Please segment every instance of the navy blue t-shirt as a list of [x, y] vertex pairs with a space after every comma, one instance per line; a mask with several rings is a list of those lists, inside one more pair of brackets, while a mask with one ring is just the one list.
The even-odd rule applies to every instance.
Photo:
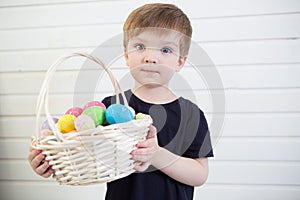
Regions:
[[[163, 147], [176, 154], [181, 156], [190, 158], [211, 157], [213, 156], [212, 146], [211, 144], [210, 135], [205, 117], [202, 111], [194, 104], [188, 100], [181, 97], [172, 102], [164, 104], [153, 104], [145, 102], [137, 97], [129, 90], [124, 92], [129, 104], [135, 111], [137, 113], [149, 114], [153, 120], [153, 125], [156, 127], [159, 146]], [[106, 200], [170, 200], [193, 200], [194, 187], [182, 183], [175, 180], [151, 166], [146, 172], [137, 172], [123, 178], [107, 183]], [[107, 97], [102, 101], [107, 107], [116, 102], [116, 97]]]

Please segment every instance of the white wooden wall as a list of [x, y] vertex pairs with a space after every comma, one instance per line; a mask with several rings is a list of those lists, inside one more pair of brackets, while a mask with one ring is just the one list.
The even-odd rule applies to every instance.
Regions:
[[[175, 3], [185, 11], [191, 19], [194, 29], [194, 40], [206, 51], [216, 65], [224, 84], [226, 97], [226, 117], [222, 136], [215, 148], [216, 157], [210, 160], [210, 175], [206, 184], [196, 189], [195, 199], [268, 200], [300, 200], [300, 194], [300, 39], [300, 0], [233, 0], [213, 1], [205, 0], [195, 1], [187, 0], [185, 1], [167, 1]], [[112, 36], [121, 33], [122, 24], [131, 10], [148, 1], [140, 1], [52, 0], [0, 0], [0, 162], [0, 191], [1, 199], [13, 200], [26, 199], [50, 199], [103, 199], [106, 184], [83, 187], [74, 187], [60, 186], [51, 179], [44, 179], [34, 174], [27, 161], [30, 136], [34, 134], [35, 112], [36, 99], [47, 68], [57, 58], [66, 53], [79, 50], [89, 52]], [[73, 84], [72, 80], [76, 78], [75, 61], [69, 68], [58, 72], [56, 81], [53, 85], [55, 94], [53, 100], [55, 106], [53, 113], [64, 112], [71, 104], [70, 99]], [[208, 116], [213, 115], [209, 99], [206, 95], [205, 90], [200, 88], [197, 93], [202, 102], [201, 106]], [[127, 70], [121, 66], [116, 73]], [[221, 88], [215, 88], [210, 92], [218, 92]]]

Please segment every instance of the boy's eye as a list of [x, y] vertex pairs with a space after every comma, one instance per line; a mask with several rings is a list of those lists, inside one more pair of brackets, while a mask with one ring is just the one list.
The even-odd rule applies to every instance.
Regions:
[[135, 47], [137, 50], [144, 50], [145, 48], [146, 47], [142, 44], [136, 44]]
[[170, 48], [166, 47], [165, 47], [161, 49], [161, 52], [165, 54], [169, 54], [173, 52], [172, 51]]

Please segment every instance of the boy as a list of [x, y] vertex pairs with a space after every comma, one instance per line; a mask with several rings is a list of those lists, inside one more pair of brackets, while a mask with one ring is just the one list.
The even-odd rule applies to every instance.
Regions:
[[[170, 4], [147, 4], [131, 12], [123, 26], [124, 36], [124, 55], [126, 62], [135, 81], [135, 85], [132, 89], [125, 92], [130, 106], [134, 109], [136, 113], [140, 112], [150, 114], [153, 119], [153, 124], [150, 128], [147, 139], [136, 144], [136, 149], [131, 152], [133, 160], [137, 161], [135, 168], [137, 172], [123, 178], [107, 183], [106, 200], [126, 199], [135, 200], [146, 199], [177, 200], [193, 199], [194, 186], [204, 185], [208, 175], [208, 162], [207, 157], [213, 156], [207, 123], [203, 113], [196, 105], [181, 97], [177, 97], [167, 86], [173, 75], [183, 67], [186, 61], [191, 40], [192, 30], [189, 19], [179, 8]], [[44, 177], [49, 177], [53, 172], [46, 161], [42, 164], [44, 157], [39, 151], [31, 150], [28, 158], [34, 171]], [[102, 102], [107, 106], [115, 102], [115, 97], [107, 97]]]

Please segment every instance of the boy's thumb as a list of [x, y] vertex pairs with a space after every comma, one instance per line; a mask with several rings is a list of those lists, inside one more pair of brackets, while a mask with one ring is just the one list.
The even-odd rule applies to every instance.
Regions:
[[157, 131], [156, 132], [156, 127], [155, 127], [152, 125], [149, 126], [149, 131], [147, 137], [147, 139], [151, 138], [156, 137]]

